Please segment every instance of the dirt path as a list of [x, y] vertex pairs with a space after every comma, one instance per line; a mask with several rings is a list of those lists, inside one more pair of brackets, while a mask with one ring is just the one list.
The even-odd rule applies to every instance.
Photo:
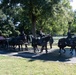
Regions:
[[29, 48], [28, 51], [19, 51], [21, 52], [14, 51], [8, 50], [10, 51], [4, 50], [0, 50], [0, 55], [12, 56], [20, 58], [30, 58], [32, 60], [38, 60], [51, 61], [59, 62], [70, 63], [76, 63], [76, 55], [74, 50], [73, 53], [74, 54], [71, 54], [69, 48], [66, 48], [66, 53], [62, 53], [64, 52], [62, 51], [60, 56], [58, 47], [53, 46], [53, 48], [52, 49], [48, 49], [48, 53], [46, 55], [45, 50], [41, 53], [38, 52], [38, 51], [35, 53], [34, 53], [32, 48]]

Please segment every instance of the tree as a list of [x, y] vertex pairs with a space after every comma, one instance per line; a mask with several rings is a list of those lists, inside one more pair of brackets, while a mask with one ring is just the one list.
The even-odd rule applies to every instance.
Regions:
[[[8, 35], [12, 32], [10, 31], [14, 29], [14, 27], [12, 21], [8, 19], [9, 18], [5, 15], [7, 14], [3, 14], [5, 13], [1, 10], [3, 9], [0, 9], [0, 30], [4, 36], [10, 36]], [[7, 31], [7, 32], [6, 33], [6, 31]]]
[[[53, 9], [54, 15], [54, 24], [53, 22], [55, 29], [54, 33], [55, 31], [55, 33], [58, 32], [58, 34], [62, 34], [63, 32], [63, 35], [66, 34], [67, 31], [69, 27], [68, 22], [72, 22], [73, 20], [73, 12], [70, 5], [69, 0], [61, 0], [61, 2], [59, 2], [59, 4], [54, 5]], [[57, 25], [57, 26], [56, 27], [56, 25]], [[54, 30], [54, 29], [53, 28], [53, 30]], [[60, 33], [60, 31], [61, 31], [61, 32]]]
[[35, 31], [36, 33], [36, 21], [40, 18], [41, 19], [45, 18], [43, 19], [48, 19], [48, 18], [53, 16], [52, 10], [52, 6], [55, 4], [59, 4], [57, 3], [61, 0], [25, 0], [27, 1], [23, 0], [14, 0], [16, 1], [12, 0], [3, 0], [2, 5], [3, 10], [4, 9], [9, 7], [14, 8], [14, 6], [15, 6], [20, 3], [20, 4], [25, 11], [25, 13], [28, 17], [29, 15], [29, 18], [31, 22], [30, 22], [32, 25], [32, 32], [34, 36], [36, 36]]
[[[47, 28], [46, 30], [48, 30], [48, 28], [53, 32], [53, 30], [55, 34], [59, 29], [61, 29], [60, 27], [62, 27], [62, 32], [63, 30], [64, 32], [63, 28], [66, 27], [66, 26], [71, 19], [70, 11], [71, 7], [70, 8], [69, 0], [65, 1], [67, 0], [25, 0], [27, 1], [23, 0], [3, 0], [1, 5], [0, 6], [0, 7], [6, 15], [9, 15], [12, 20], [13, 18], [13, 23], [16, 24], [14, 23], [20, 22], [20, 25], [18, 26], [19, 28], [22, 27], [22, 30], [26, 28], [27, 29], [28, 27], [32, 28], [32, 32], [35, 37], [36, 35], [36, 28], [40, 27], [40, 25], [45, 28]], [[56, 29], [53, 28], [55, 27]], [[28, 25], [30, 26], [27, 26]]]

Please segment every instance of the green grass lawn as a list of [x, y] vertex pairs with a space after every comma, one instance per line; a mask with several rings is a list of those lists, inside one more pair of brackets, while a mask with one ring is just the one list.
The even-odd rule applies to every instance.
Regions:
[[76, 64], [70, 64], [58, 62], [48, 61], [44, 61], [38, 60], [30, 61], [30, 59], [23, 58], [19, 58], [6, 56], [0, 56], [0, 75], [76, 75]]

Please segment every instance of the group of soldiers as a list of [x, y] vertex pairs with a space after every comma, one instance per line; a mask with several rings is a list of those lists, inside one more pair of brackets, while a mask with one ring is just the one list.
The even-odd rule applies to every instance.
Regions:
[[[45, 36], [45, 34], [41, 28], [40, 31], [37, 32], [37, 35], [41, 37]], [[67, 34], [67, 38], [68, 40], [71, 39], [73, 34], [72, 35], [70, 30], [68, 30]], [[5, 39], [1, 34], [0, 32], [0, 40], [1, 40]], [[22, 36], [26, 34], [23, 32], [19, 35]]]

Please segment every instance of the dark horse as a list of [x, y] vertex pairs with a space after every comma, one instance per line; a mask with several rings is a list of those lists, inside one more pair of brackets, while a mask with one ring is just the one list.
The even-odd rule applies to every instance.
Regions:
[[[18, 45], [19, 49], [19, 50], [23, 48], [22, 47], [23, 43], [25, 45], [25, 49], [29, 49], [27, 47], [27, 42], [26, 35], [21, 35], [10, 39], [9, 41], [9, 45], [13, 46], [14, 47]], [[21, 48], [20, 48], [20, 47], [21, 47]]]
[[0, 38], [0, 48], [6, 48], [7, 46], [7, 42], [6, 38], [5, 38], [1, 40]]
[[61, 50], [64, 50], [65, 53], [65, 49], [63, 49], [67, 46], [71, 47], [70, 50], [71, 52], [70, 53], [74, 52], [73, 51], [74, 48], [76, 53], [76, 37], [73, 38], [69, 38], [71, 39], [65, 38], [63, 38], [59, 39], [58, 44], [58, 46], [60, 49], [59, 53], [61, 53]]
[[36, 32], [38, 37], [42, 38], [43, 37], [48, 36], [46, 35], [50, 35], [49, 46], [50, 44], [50, 50], [52, 47], [52, 45], [54, 41], [52, 35], [48, 34], [45, 34], [44, 31], [43, 33], [41, 29], [40, 31], [38, 31]]
[[41, 53], [45, 47], [45, 49], [47, 54], [47, 44], [50, 40], [50, 46], [52, 44], [51, 41], [51, 39], [54, 39], [50, 37], [52, 36], [50, 35], [45, 35], [47, 36], [43, 36], [42, 38], [36, 38], [32, 37], [32, 46], [34, 49], [34, 53], [36, 50], [38, 45], [41, 46]]

